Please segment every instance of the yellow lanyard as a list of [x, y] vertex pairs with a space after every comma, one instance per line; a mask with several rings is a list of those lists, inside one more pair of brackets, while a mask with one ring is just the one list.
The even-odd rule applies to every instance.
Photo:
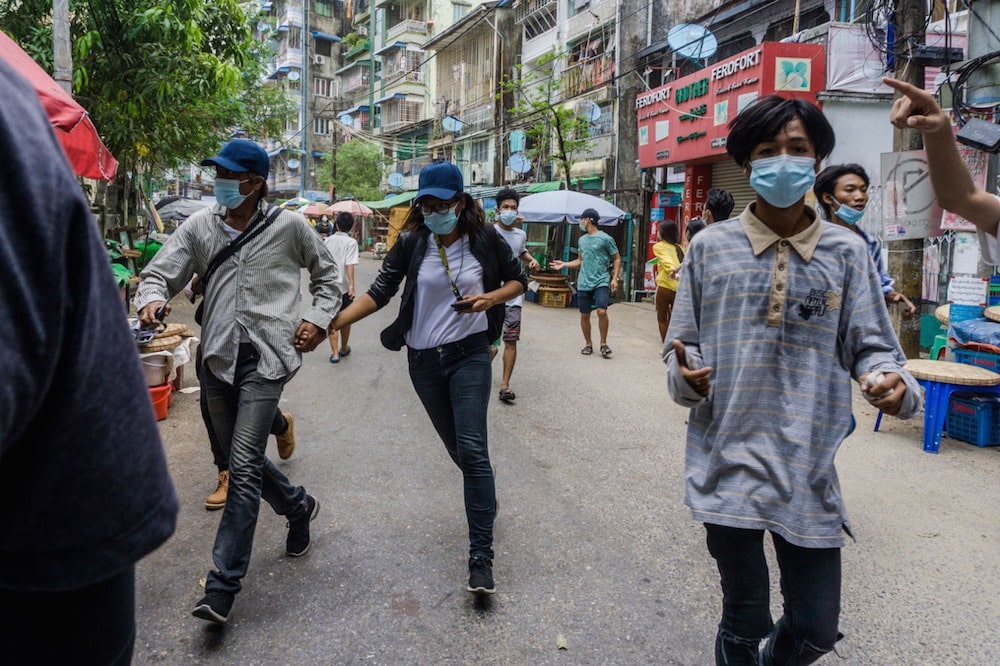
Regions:
[[441, 259], [456, 299], [461, 300], [462, 296], [455, 281], [452, 276], [446, 254], [440, 235], [436, 234], [434, 235], [439, 255]]

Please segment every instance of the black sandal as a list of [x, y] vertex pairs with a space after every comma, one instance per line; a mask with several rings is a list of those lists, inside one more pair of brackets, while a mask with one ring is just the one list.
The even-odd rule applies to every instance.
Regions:
[[515, 393], [507, 388], [500, 388], [499, 393], [499, 400], [506, 402], [513, 402], [516, 398]]
[[612, 352], [611, 348], [605, 344], [600, 347], [600, 352], [603, 358], [609, 358]]
[[593, 347], [590, 345], [585, 345], [581, 351], [581, 354], [585, 355], [589, 355], [593, 354]]

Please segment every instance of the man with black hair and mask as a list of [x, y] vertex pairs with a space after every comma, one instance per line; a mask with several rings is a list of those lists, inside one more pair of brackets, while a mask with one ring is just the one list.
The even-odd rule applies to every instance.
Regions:
[[[208, 573], [204, 596], [193, 609], [194, 616], [215, 623], [225, 623], [248, 567], [261, 498], [289, 521], [285, 553], [294, 558], [305, 554], [310, 548], [309, 522], [318, 514], [319, 502], [300, 486], [294, 486], [265, 455], [266, 444], [285, 383], [291, 379], [301, 365], [303, 352], [312, 351], [325, 337], [327, 327], [340, 306], [341, 295], [337, 285], [337, 267], [319, 236], [300, 214], [266, 204], [269, 157], [262, 147], [246, 139], [235, 139], [224, 145], [219, 155], [202, 161], [202, 165], [215, 167], [214, 193], [218, 204], [191, 216], [172, 236], [144, 270], [135, 301], [143, 325], [154, 324], [157, 311], [197, 273], [204, 293], [202, 325], [202, 390], [206, 396], [210, 424], [229, 461], [228, 491], [213, 550], [214, 570]], [[302, 267], [310, 272], [311, 307], [300, 316]]]
[[[718, 665], [808, 665], [832, 650], [840, 636], [841, 546], [851, 531], [834, 464], [836, 452], [851, 427], [852, 377], [860, 383], [870, 402], [884, 412], [906, 418], [920, 411], [920, 388], [903, 366], [906, 362], [890, 323], [880, 285], [861, 238], [847, 229], [821, 221], [804, 201], [822, 161], [834, 148], [834, 132], [820, 110], [807, 102], [768, 95], [739, 114], [731, 124], [726, 150], [742, 168], [758, 196], [738, 217], [708, 226], [689, 244], [664, 350], [671, 398], [690, 409], [686, 449], [686, 504], [706, 528], [708, 549], [720, 572], [723, 611], [714, 646]], [[774, 623], [770, 615], [769, 574], [763, 544], [765, 531], [771, 533], [780, 572], [784, 615]]]

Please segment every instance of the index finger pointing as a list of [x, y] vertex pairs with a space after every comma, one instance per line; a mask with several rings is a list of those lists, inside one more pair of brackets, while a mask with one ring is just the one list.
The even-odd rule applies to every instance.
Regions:
[[921, 89], [905, 81], [903, 81], [889, 77], [883, 77], [882, 82], [886, 85], [903, 94], [909, 97], [913, 97], [923, 92]]

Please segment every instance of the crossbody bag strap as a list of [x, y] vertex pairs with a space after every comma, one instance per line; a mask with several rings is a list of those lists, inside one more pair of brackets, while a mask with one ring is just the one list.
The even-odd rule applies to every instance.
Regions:
[[199, 279], [199, 285], [202, 290], [206, 287], [210, 278], [219, 267], [241, 247], [258, 235], [280, 214], [281, 209], [272, 205], [269, 214], [262, 222], [247, 229], [216, 254], [210, 262], [205, 274]]

